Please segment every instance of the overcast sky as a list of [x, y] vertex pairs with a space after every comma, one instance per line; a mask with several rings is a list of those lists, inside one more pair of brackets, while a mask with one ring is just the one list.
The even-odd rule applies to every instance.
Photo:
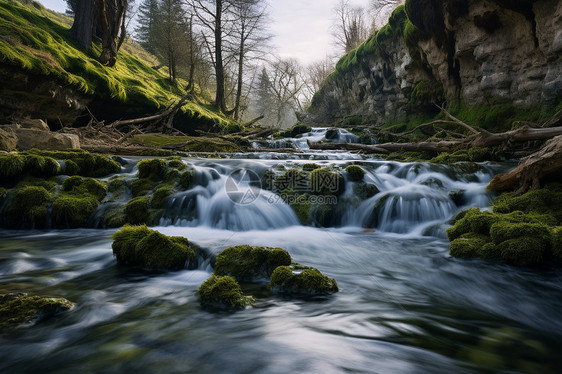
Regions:
[[[274, 46], [273, 52], [284, 58], [295, 58], [302, 64], [307, 64], [322, 59], [328, 55], [339, 55], [332, 43], [332, 39], [330, 28], [334, 15], [333, 9], [339, 0], [269, 0], [271, 19], [270, 30], [274, 37], [272, 42]], [[38, 0], [47, 7], [60, 12], [64, 12], [66, 8], [66, 2], [62, 0]], [[363, 6], [368, 5], [368, 0], [350, 0], [351, 4]]]

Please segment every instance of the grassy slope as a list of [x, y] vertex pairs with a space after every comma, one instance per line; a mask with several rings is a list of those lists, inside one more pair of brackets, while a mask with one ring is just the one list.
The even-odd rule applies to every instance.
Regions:
[[[102, 98], [110, 97], [121, 103], [161, 108], [179, 100], [185, 93], [182, 87], [187, 85], [181, 81], [176, 85], [169, 82], [165, 71], [153, 69], [146, 59], [148, 54], [132, 44], [125, 43], [119, 54], [116, 66], [110, 69], [97, 62], [96, 58], [100, 52], [100, 44], [95, 44], [92, 51], [86, 51], [78, 47], [71, 38], [70, 27], [73, 19], [46, 9], [36, 2], [26, 5], [13, 1], [0, 0], [0, 61], [4, 64], [15, 66], [36, 74], [52, 76], [64, 84], [71, 86], [83, 93]], [[213, 111], [209, 103], [202, 101], [189, 102], [181, 109], [195, 118], [204, 118], [225, 126], [229, 122], [222, 116]]]

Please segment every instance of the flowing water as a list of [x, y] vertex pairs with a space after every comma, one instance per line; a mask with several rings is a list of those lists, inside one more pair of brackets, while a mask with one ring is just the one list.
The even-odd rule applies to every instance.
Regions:
[[[296, 299], [269, 295], [264, 285], [243, 284], [244, 291], [257, 297], [256, 305], [235, 313], [210, 312], [201, 308], [195, 293], [200, 284], [211, 275], [212, 269], [205, 263], [198, 270], [154, 273], [117, 265], [111, 251], [111, 234], [116, 230], [95, 229], [31, 231], [0, 231], [0, 293], [17, 292], [65, 297], [77, 304], [70, 312], [25, 329], [0, 334], [0, 372], [163, 373], [413, 373], [502, 372], [557, 373], [562, 365], [561, 271], [517, 268], [478, 260], [451, 259], [444, 230], [450, 217], [466, 207], [488, 207], [491, 199], [484, 188], [495, 173], [505, 171], [508, 165], [450, 166], [382, 161], [341, 153], [308, 153], [293, 155], [264, 153], [236, 155], [224, 160], [184, 159], [196, 172], [196, 186], [169, 198], [158, 230], [167, 235], [183, 236], [214, 253], [233, 245], [244, 244], [281, 247], [289, 251], [296, 262], [311, 265], [337, 280], [341, 292], [327, 297]], [[259, 188], [255, 175], [269, 169], [277, 174], [312, 161], [324, 166], [343, 167], [355, 161], [367, 172], [365, 179], [381, 192], [363, 201], [357, 199], [351, 182], [347, 181], [330, 228], [301, 226], [293, 210], [273, 193]], [[235, 204], [228, 189], [232, 174], [238, 186], [254, 193], [250, 203]], [[137, 158], [125, 159], [124, 174], [134, 176]]]

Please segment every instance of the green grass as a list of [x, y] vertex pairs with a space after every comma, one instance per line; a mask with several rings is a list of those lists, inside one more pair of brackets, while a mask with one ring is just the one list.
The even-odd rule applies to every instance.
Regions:
[[[169, 82], [166, 69], [153, 70], [149, 55], [139, 47], [127, 41], [119, 52], [117, 63], [112, 69], [102, 65], [96, 60], [100, 53], [100, 45], [95, 43], [91, 51], [81, 49], [73, 40], [70, 32], [71, 18], [48, 10], [33, 3], [25, 5], [17, 2], [0, 0], [0, 61], [5, 64], [20, 68], [34, 74], [50, 76], [65, 85], [71, 86], [83, 93], [104, 99], [108, 97], [122, 103], [147, 106], [157, 109], [165, 107], [179, 100], [185, 93], [186, 82], [179, 80], [176, 85]], [[211, 109], [210, 103], [203, 100], [188, 102], [181, 110], [196, 119], [204, 118], [213, 121], [224, 128], [230, 121]]]

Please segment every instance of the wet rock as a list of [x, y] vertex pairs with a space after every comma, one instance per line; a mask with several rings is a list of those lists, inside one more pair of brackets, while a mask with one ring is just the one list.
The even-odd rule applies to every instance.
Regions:
[[334, 293], [339, 291], [337, 284], [335, 280], [324, 275], [316, 269], [312, 267], [297, 265], [291, 266], [281, 266], [276, 268], [271, 277], [271, 281], [267, 287], [274, 293], [283, 294], [308, 296], [325, 295]]
[[232, 276], [221, 276], [213, 275], [200, 286], [197, 292], [200, 298], [200, 301], [203, 306], [208, 307], [226, 310], [233, 309], [241, 309], [251, 304], [256, 300], [251, 296], [246, 296], [244, 295], [240, 286]]
[[253, 247], [246, 245], [227, 248], [217, 255], [215, 265], [215, 273], [218, 275], [230, 275], [241, 281], [251, 281], [270, 277], [274, 270], [277, 266], [291, 265], [291, 258], [288, 252], [280, 248], [258, 247]]
[[57, 315], [63, 312], [71, 309], [75, 304], [63, 298], [53, 298], [34, 296], [29, 296], [25, 293], [0, 295], [0, 329], [3, 330], [26, 324], [30, 325]]

